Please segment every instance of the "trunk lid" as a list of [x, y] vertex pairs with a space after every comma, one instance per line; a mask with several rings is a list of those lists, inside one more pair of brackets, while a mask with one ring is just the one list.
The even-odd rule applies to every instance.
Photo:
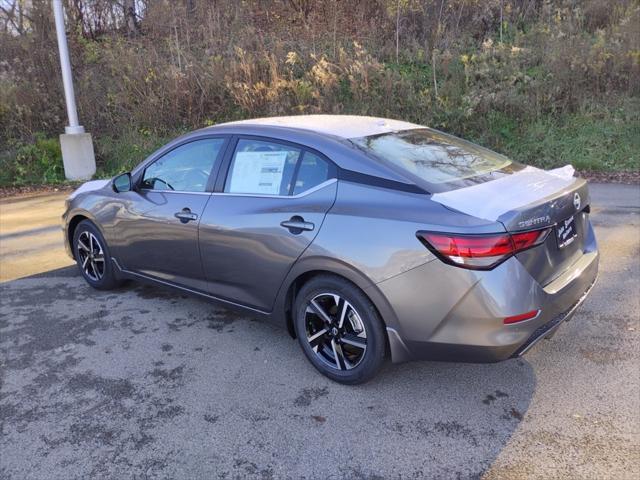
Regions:
[[546, 171], [530, 167], [510, 175], [469, 187], [431, 195], [433, 200], [460, 212], [476, 217], [498, 222], [509, 232], [519, 232], [552, 228], [543, 244], [515, 254], [536, 281], [544, 286], [559, 276], [582, 256], [585, 250], [589, 225], [588, 215], [590, 200], [586, 181], [573, 177], [573, 168], [569, 166], [559, 169]]
[[590, 203], [589, 193], [586, 181], [582, 179], [576, 179], [573, 183], [526, 205], [509, 210], [499, 216], [497, 220], [504, 225], [507, 231], [513, 232], [537, 229], [556, 225], [585, 209]]
[[551, 231], [543, 244], [517, 254], [516, 256], [536, 281], [544, 286], [551, 282], [560, 275], [583, 255], [586, 247], [590, 198], [586, 181], [578, 178], [573, 184], [541, 199], [531, 204], [509, 211], [497, 218], [505, 227], [507, 231], [512, 232], [540, 229], [551, 226]]

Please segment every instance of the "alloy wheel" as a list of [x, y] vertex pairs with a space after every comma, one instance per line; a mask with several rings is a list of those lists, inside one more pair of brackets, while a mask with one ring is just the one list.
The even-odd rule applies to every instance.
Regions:
[[335, 293], [321, 293], [312, 298], [308, 303], [305, 310], [305, 323], [306, 337], [312, 350], [323, 363], [336, 370], [349, 370], [355, 368], [363, 360], [367, 347], [367, 338], [365, 326], [360, 316], [354, 307], [345, 299]]
[[80, 266], [87, 277], [94, 281], [100, 281], [105, 273], [105, 261], [103, 248], [95, 235], [88, 231], [84, 231], [78, 236], [77, 248]]

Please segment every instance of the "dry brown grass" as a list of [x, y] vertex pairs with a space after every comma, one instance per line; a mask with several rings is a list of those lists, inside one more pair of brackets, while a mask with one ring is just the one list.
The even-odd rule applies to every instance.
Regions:
[[[76, 0], [67, 3], [69, 37], [81, 121], [99, 138], [120, 138], [134, 131], [143, 136], [157, 136], [232, 119], [255, 116], [321, 112], [366, 114], [405, 118], [478, 139], [497, 148], [509, 146], [502, 135], [523, 135], [522, 126], [560, 122], [567, 116], [590, 112], [613, 112], [621, 106], [637, 113], [640, 86], [640, 9], [638, 0], [482, 0], [320, 0], [308, 2], [245, 0], [158, 2], [148, 0], [135, 3], [144, 7], [133, 31], [116, 0]], [[29, 142], [38, 131], [52, 136], [61, 131], [66, 121], [49, 1], [34, 0], [20, 33], [8, 14], [0, 15], [0, 90], [0, 139], [10, 151], [17, 142]]]

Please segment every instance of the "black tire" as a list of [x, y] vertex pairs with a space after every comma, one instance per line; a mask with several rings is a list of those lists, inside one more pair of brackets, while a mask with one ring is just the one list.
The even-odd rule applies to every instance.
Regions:
[[[386, 337], [383, 323], [370, 299], [357, 287], [343, 278], [332, 275], [321, 275], [313, 278], [304, 284], [296, 296], [294, 307], [294, 326], [298, 340], [304, 353], [317, 370], [334, 381], [345, 384], [357, 384], [366, 382], [376, 375], [384, 362], [386, 347]], [[340, 316], [345, 319], [340, 327]], [[342, 310], [347, 313], [341, 315]]]
[[99, 230], [90, 220], [84, 220], [77, 225], [74, 233], [72, 247], [75, 258], [80, 272], [89, 285], [98, 290], [109, 290], [115, 288], [123, 282], [118, 278], [113, 265], [107, 244]]

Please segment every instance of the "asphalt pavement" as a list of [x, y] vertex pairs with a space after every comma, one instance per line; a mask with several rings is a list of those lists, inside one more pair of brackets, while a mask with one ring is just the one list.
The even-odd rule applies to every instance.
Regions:
[[640, 479], [640, 186], [592, 185], [592, 216], [602, 253], [599, 283], [573, 319], [561, 327], [553, 339], [541, 342], [523, 358], [487, 365], [424, 362], [385, 366], [381, 374], [368, 384], [351, 388], [334, 383], [318, 374], [285, 331], [174, 291], [132, 283], [112, 292], [91, 290], [63, 252], [58, 223], [64, 195], [0, 200], [0, 479], [100, 478], [349, 478], [452, 478], [517, 479], [521, 478]]

